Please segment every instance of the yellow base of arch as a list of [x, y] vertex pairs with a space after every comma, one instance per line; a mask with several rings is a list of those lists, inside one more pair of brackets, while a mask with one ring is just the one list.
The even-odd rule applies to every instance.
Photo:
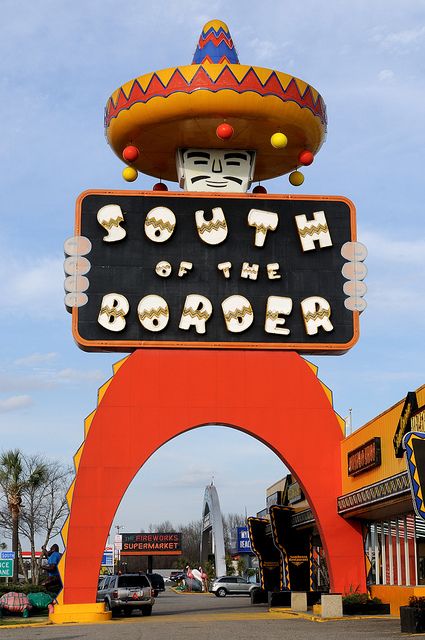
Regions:
[[50, 621], [57, 624], [76, 623], [85, 623], [102, 622], [110, 620], [112, 617], [112, 611], [105, 611], [105, 607], [104, 603], [90, 603], [88, 604], [58, 604], [54, 606], [54, 612], [49, 615]]

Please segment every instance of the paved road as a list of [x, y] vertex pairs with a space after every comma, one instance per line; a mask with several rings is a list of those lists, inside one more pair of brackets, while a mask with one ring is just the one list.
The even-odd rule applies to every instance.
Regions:
[[251, 606], [249, 598], [236, 596], [220, 598], [210, 595], [178, 595], [168, 590], [157, 599], [152, 617], [143, 617], [136, 614], [127, 618], [119, 618], [111, 622], [95, 625], [77, 625], [51, 626], [40, 628], [0, 629], [0, 640], [203, 640], [340, 640], [345, 636], [347, 640], [384, 640], [401, 639], [399, 619], [373, 619], [334, 621], [319, 623], [274, 613], [269, 613], [266, 605]]

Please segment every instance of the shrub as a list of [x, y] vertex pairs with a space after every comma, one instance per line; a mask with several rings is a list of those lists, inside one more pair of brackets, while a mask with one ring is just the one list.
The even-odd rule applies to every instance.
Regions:
[[412, 607], [420, 609], [425, 609], [425, 597], [410, 596], [409, 601], [409, 606]]
[[376, 604], [380, 604], [383, 602], [379, 598], [375, 597], [371, 599], [368, 593], [360, 593], [354, 592], [346, 595], [342, 597], [343, 604], [361, 605]]

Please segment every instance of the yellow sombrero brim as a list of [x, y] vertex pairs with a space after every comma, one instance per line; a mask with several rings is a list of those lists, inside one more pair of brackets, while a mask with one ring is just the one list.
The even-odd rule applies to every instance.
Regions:
[[[254, 180], [264, 180], [282, 175], [296, 168], [299, 151], [306, 149], [316, 154], [325, 139], [326, 131], [326, 108], [323, 100], [317, 91], [306, 83], [290, 75], [263, 68], [229, 63], [213, 64], [205, 62], [201, 65], [191, 65], [163, 70], [141, 76], [118, 88], [108, 101], [105, 112], [105, 124], [107, 139], [115, 152], [121, 159], [123, 150], [127, 145], [136, 145], [140, 150], [139, 158], [132, 165], [142, 173], [173, 181], [177, 180], [175, 153], [178, 148], [226, 148], [253, 149], [258, 152]], [[230, 140], [223, 141], [216, 136], [216, 127], [225, 120], [234, 127], [234, 134]], [[288, 145], [283, 149], [275, 149], [270, 142], [271, 136], [279, 130], [288, 137]]]

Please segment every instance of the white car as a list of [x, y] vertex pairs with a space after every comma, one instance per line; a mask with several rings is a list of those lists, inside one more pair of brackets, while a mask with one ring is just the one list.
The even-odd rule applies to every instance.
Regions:
[[224, 597], [227, 595], [250, 595], [253, 590], [262, 588], [261, 587], [260, 583], [250, 581], [240, 576], [222, 576], [215, 579], [211, 587], [211, 592], [215, 594], [218, 597]]

